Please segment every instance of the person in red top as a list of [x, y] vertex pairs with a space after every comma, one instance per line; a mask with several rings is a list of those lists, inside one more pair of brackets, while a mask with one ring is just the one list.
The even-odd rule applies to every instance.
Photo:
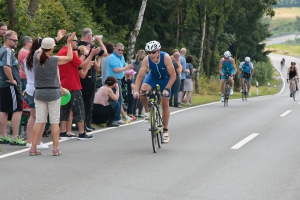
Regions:
[[31, 37], [27, 36], [23, 36], [22, 41], [22, 47], [18, 54], [19, 70], [21, 82], [22, 89], [22, 93], [26, 88], [27, 82], [27, 78], [24, 70], [23, 65], [24, 58], [28, 55], [30, 50], [32, 46], [32, 42], [33, 42]]
[[[67, 105], [61, 106], [60, 115], [60, 123], [61, 129], [60, 138], [67, 138], [74, 137], [67, 132], [67, 123], [69, 120], [70, 114], [70, 110], [74, 111], [73, 112], [73, 121], [77, 124], [79, 131], [78, 140], [88, 140], [93, 139], [93, 136], [86, 134], [84, 130], [85, 110], [83, 102], [81, 90], [82, 88], [79, 76], [78, 70], [88, 68], [94, 63], [91, 60], [93, 56], [97, 54], [100, 50], [100, 48], [93, 48], [91, 52], [88, 57], [84, 54], [79, 57], [78, 58], [77, 51], [73, 51], [73, 59], [69, 62], [63, 65], [58, 65], [59, 69], [61, 84], [62, 87], [68, 89], [71, 94], [71, 99]], [[65, 46], [58, 52], [57, 56], [62, 56], [67, 55], [67, 46]], [[77, 50], [76, 46], [78, 42], [76, 35], [71, 43], [73, 50]], [[71, 34], [67, 34], [64, 41], [68, 42], [67, 41]], [[86, 55], [89, 51], [87, 50]]]

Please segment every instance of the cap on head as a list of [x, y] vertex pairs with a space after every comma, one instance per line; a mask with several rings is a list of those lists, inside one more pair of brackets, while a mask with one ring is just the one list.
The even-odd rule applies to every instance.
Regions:
[[55, 46], [55, 42], [53, 38], [52, 38], [46, 37], [48, 38], [44, 38], [42, 41], [41, 48], [46, 49], [51, 49]]
[[137, 74], [136, 73], [133, 69], [129, 69], [127, 70], [126, 70], [125, 74], [126, 76], [131, 75]]

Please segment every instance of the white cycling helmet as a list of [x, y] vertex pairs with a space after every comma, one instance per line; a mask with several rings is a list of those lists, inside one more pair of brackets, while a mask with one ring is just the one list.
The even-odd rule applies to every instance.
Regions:
[[161, 46], [159, 42], [157, 41], [151, 41], [147, 43], [145, 47], [145, 51], [157, 51], [161, 49]]
[[245, 57], [245, 62], [250, 62], [250, 57]]
[[224, 58], [228, 58], [231, 57], [231, 53], [229, 51], [225, 51], [224, 54]]

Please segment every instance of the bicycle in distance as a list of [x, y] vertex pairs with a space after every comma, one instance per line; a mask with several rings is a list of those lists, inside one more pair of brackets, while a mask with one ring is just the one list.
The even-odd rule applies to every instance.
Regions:
[[230, 94], [230, 90], [229, 77], [229, 71], [227, 70], [224, 75], [225, 76], [226, 76], [225, 88], [224, 97], [224, 107], [228, 106], [228, 102]]
[[156, 153], [157, 149], [157, 147], [161, 148], [162, 138], [163, 126], [163, 122], [162, 117], [160, 111], [160, 106], [161, 98], [160, 87], [158, 84], [155, 88], [150, 91], [148, 91], [147, 90], [146, 95], [148, 99], [149, 111], [149, 120], [150, 126], [149, 130], [151, 133], [152, 146], [153, 148], [154, 153]]
[[[292, 84], [290, 86], [290, 92], [291, 90], [290, 98], [291, 96], [294, 100], [295, 102], [296, 96], [296, 91], [297, 93], [296, 85], [295, 80], [296, 82], [295, 78], [293, 78], [290, 80]], [[299, 78], [297, 78], [298, 80], [299, 83]]]
[[248, 86], [248, 80], [250, 76], [250, 74], [248, 73], [243, 73], [243, 84], [242, 89], [243, 87], [242, 92], [242, 99], [243, 101], [247, 101], [248, 93], [249, 95]]

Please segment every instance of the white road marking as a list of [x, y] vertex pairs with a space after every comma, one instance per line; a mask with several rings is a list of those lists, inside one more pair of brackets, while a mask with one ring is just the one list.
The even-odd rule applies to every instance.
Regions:
[[254, 133], [250, 135], [233, 146], [232, 145], [231, 149], [238, 149], [253, 139], [260, 134], [258, 133]]
[[300, 102], [298, 103], [299, 105], [300, 103]]
[[288, 110], [279, 116], [283, 117], [290, 113], [292, 110]]

